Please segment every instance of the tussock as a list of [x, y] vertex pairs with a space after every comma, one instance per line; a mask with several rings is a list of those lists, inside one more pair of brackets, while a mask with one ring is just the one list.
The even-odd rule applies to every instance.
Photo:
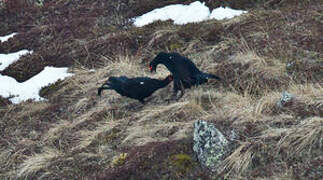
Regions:
[[295, 154], [299, 154], [303, 152], [308, 153], [310, 153], [313, 149], [317, 147], [322, 150], [323, 146], [322, 142], [323, 132], [323, 118], [319, 117], [311, 117], [313, 118], [308, 118], [303, 120], [300, 124], [285, 131], [284, 135], [281, 139], [278, 144], [279, 149], [286, 148], [287, 148], [288, 152], [290, 152], [290, 156], [293, 156]]
[[292, 83], [286, 90], [288, 92], [294, 95], [295, 97], [291, 105], [283, 108], [278, 107], [277, 103], [278, 103], [282, 92], [275, 92], [269, 93], [260, 99], [256, 108], [255, 113], [260, 114], [258, 113], [268, 114], [275, 114], [285, 112], [283, 113], [294, 114], [300, 116], [306, 117], [316, 115], [314, 116], [319, 116], [323, 114], [322, 102], [323, 104], [322, 97], [323, 92], [321, 84], [296, 84]]
[[247, 142], [243, 143], [241, 143], [239, 147], [228, 157], [224, 160], [221, 168], [222, 171], [227, 170], [229, 170], [229, 174], [230, 173], [236, 174], [235, 173], [241, 174], [245, 172], [250, 165], [252, 160], [253, 154], [253, 149], [252, 151], [253, 146], [251, 143]]
[[273, 93], [269, 93], [261, 98], [257, 103], [254, 109], [253, 114], [256, 115], [268, 114], [272, 113], [272, 112], [277, 105], [277, 101], [278, 102], [280, 97], [280, 93], [278, 92], [271, 92]]
[[250, 94], [256, 96], [267, 93], [273, 90], [273, 89], [278, 90], [288, 86], [291, 80], [286, 74], [281, 63], [277, 60], [273, 59], [265, 59], [258, 56], [253, 51], [247, 50], [246, 52], [237, 54], [232, 56], [230, 60], [224, 63], [220, 64], [216, 67], [217, 74], [221, 77], [225, 78], [228, 84], [232, 86], [237, 92], [244, 94]]
[[[30, 178], [37, 174], [38, 172], [46, 170], [52, 163], [60, 158], [62, 158], [63, 154], [56, 149], [46, 149], [43, 153], [37, 154], [34, 155], [25, 160], [24, 161], [21, 165], [19, 169], [17, 171], [17, 177], [20, 178]], [[42, 175], [45, 177], [50, 175], [50, 173], [46, 173]]]

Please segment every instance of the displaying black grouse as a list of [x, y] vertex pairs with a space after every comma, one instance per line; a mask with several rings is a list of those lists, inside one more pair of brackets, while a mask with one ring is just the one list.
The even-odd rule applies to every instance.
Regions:
[[151, 72], [156, 71], [157, 65], [162, 64], [166, 66], [168, 70], [172, 73], [174, 80], [174, 92], [173, 96], [176, 96], [179, 90], [181, 91], [180, 99], [183, 96], [185, 87], [186, 88], [190, 88], [191, 86], [198, 85], [208, 82], [208, 79], [212, 78], [214, 79], [221, 80], [221, 78], [215, 75], [207, 73], [201, 72], [190, 59], [184, 57], [177, 53], [170, 53], [160, 52], [150, 63], [150, 68]]
[[105, 90], [112, 89], [119, 93], [120, 95], [139, 100], [142, 103], [144, 103], [144, 98], [148, 97], [154, 93], [157, 90], [166, 86], [173, 80], [173, 76], [169, 74], [166, 78], [162, 80], [149, 78], [147, 77], [143, 77], [129, 78], [125, 76], [115, 77], [109, 77], [109, 78], [106, 83], [101, 86], [98, 90], [98, 95], [101, 96], [102, 91]]

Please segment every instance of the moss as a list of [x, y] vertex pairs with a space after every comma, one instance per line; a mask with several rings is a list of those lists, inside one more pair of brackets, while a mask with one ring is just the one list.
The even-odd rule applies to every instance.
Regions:
[[171, 51], [175, 51], [181, 48], [182, 46], [182, 45], [178, 43], [174, 43], [170, 45], [170, 49]]
[[114, 167], [120, 166], [124, 164], [128, 156], [128, 154], [126, 153], [121, 153], [121, 154], [113, 159], [111, 163], [111, 166]]
[[174, 155], [172, 155], [170, 160], [171, 164], [175, 167], [178, 172], [178, 173], [182, 174], [186, 174], [188, 172], [192, 170], [195, 164], [190, 155], [182, 153]]

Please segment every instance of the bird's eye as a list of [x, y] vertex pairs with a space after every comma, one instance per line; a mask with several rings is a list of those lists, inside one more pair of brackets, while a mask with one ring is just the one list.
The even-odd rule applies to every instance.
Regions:
[[169, 56], [169, 59], [172, 59], [172, 56]]

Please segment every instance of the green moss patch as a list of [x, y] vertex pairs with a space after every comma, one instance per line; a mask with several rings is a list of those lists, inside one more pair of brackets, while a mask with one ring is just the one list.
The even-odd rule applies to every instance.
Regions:
[[176, 169], [180, 174], [185, 174], [192, 170], [195, 165], [196, 167], [195, 160], [194, 162], [191, 156], [187, 154], [181, 153], [182, 154], [178, 154], [171, 156], [170, 161], [170, 162]]

